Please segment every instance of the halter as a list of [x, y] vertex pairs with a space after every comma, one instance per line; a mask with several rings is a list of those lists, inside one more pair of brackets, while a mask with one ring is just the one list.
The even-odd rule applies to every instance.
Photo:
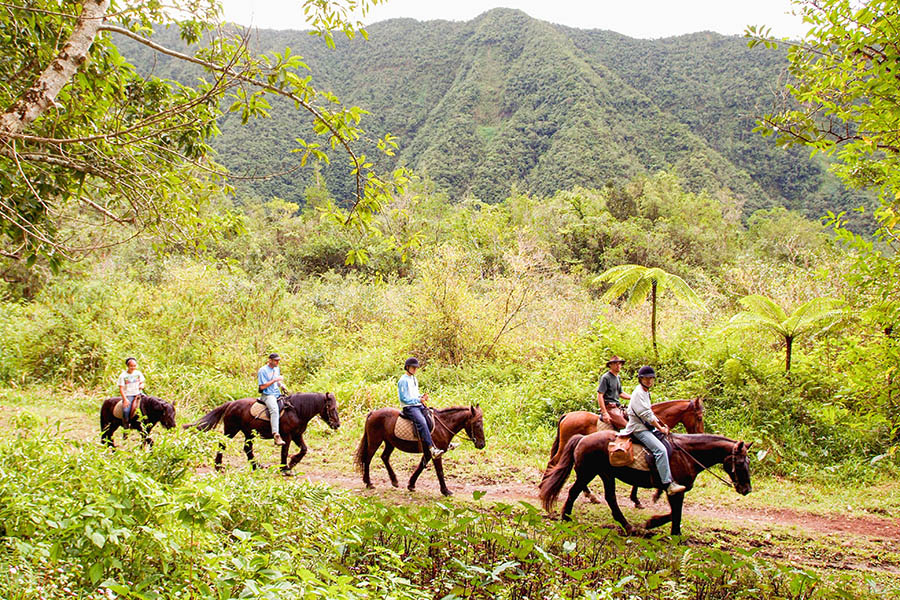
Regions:
[[[710, 473], [715, 477], [724, 483], [727, 487], [732, 488], [736, 485], [733, 481], [727, 480], [711, 469], [711, 467], [708, 467], [695, 458], [691, 453], [684, 449], [679, 445], [675, 441], [673, 437], [669, 436], [668, 439], [674, 448], [688, 456], [692, 461], [701, 467], [701, 471], [706, 471]], [[723, 468], [724, 466], [724, 460], [723, 462]]]

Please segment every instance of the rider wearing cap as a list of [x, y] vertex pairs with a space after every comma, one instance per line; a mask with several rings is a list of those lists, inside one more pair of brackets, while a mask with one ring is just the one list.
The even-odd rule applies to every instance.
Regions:
[[615, 355], [606, 362], [608, 370], [600, 379], [597, 391], [597, 399], [600, 410], [602, 421], [620, 429], [625, 426], [624, 419], [620, 414], [615, 414], [615, 424], [613, 418], [610, 414], [610, 410], [617, 409], [619, 413], [625, 413], [619, 399], [631, 400], [631, 396], [624, 393], [619, 373], [625, 360]]
[[262, 366], [258, 371], [258, 388], [261, 398], [268, 410], [275, 445], [285, 445], [280, 435], [279, 428], [279, 413], [277, 401], [282, 392], [282, 384], [283, 378], [280, 373], [279, 366], [280, 356], [276, 353], [271, 353], [268, 357], [267, 364]]
[[669, 428], [657, 418], [651, 407], [650, 388], [654, 385], [656, 376], [654, 369], [649, 366], [642, 366], [638, 373], [639, 384], [632, 393], [628, 409], [628, 423], [622, 435], [632, 434], [653, 455], [662, 486], [669, 495], [680, 493], [686, 491], [685, 487], [673, 481], [666, 449], [662, 442], [654, 435], [653, 428], [664, 434], [669, 434]]
[[414, 373], [419, 367], [419, 362], [414, 356], [405, 361], [405, 374], [398, 380], [398, 393], [400, 401], [403, 405], [402, 414], [405, 418], [412, 419], [424, 448], [430, 449], [431, 458], [437, 458], [445, 452], [434, 446], [427, 423], [423, 401], [428, 401], [428, 394], [419, 395], [418, 383]]

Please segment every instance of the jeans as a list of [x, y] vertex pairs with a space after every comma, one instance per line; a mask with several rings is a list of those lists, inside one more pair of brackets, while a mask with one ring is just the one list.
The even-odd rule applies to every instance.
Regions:
[[134, 401], [137, 395], [127, 395], [126, 400], [123, 404], [123, 408], [122, 410], [123, 416], [123, 420], [126, 424], [129, 422]]
[[425, 408], [421, 405], [414, 405], [410, 406], [404, 406], [402, 412], [403, 416], [412, 420], [415, 425], [424, 448], [430, 448], [434, 446], [430, 433], [427, 420], [425, 414]]
[[267, 407], [270, 419], [271, 429], [273, 436], [279, 434], [279, 413], [277, 401], [278, 396], [270, 394], [263, 394], [262, 399]]
[[672, 479], [668, 457], [665, 447], [661, 441], [650, 431], [635, 431], [632, 434], [645, 448], [653, 454], [662, 485], [666, 486], [672, 482]]

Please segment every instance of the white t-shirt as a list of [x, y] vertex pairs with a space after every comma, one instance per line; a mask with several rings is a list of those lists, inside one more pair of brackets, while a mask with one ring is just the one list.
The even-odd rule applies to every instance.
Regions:
[[626, 435], [630, 434], [636, 431], [647, 431], [648, 427], [644, 424], [654, 425], [658, 420], [652, 410], [652, 402], [650, 392], [646, 390], [639, 384], [632, 393], [631, 398], [627, 412], [628, 418], [628, 422], [625, 429], [622, 433]]
[[136, 369], [132, 373], [128, 373], [127, 370], [122, 372], [118, 379], [117, 384], [121, 389], [124, 385], [124, 392], [126, 396], [133, 396], [141, 394], [140, 384], [144, 383], [145, 379], [141, 372]]

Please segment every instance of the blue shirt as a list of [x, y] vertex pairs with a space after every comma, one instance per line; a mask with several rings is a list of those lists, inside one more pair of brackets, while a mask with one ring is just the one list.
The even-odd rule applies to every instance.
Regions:
[[[270, 367], [267, 363], [258, 370], [258, 386], [261, 386], [272, 380], [280, 375], [279, 367]], [[262, 390], [262, 394], [265, 395], [279, 396], [281, 393], [279, 383], [276, 382], [267, 387]]]
[[407, 373], [402, 376], [398, 382], [398, 393], [400, 401], [403, 405], [412, 406], [421, 405], [418, 383], [415, 377]]

